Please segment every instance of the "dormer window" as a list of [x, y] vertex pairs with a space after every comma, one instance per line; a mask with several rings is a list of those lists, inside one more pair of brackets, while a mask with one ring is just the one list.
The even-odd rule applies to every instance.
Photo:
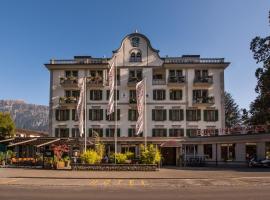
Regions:
[[142, 55], [140, 51], [136, 50], [134, 51], [132, 51], [130, 55], [130, 62], [141, 62], [142, 60]]
[[138, 47], [139, 45], [139, 41], [141, 40], [137, 37], [133, 37], [132, 39], [131, 37], [131, 45], [134, 47]]

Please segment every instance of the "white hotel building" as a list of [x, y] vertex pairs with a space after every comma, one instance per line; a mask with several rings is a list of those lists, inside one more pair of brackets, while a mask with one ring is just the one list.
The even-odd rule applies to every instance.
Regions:
[[[76, 56], [71, 60], [52, 60], [45, 65], [50, 72], [50, 126], [49, 135], [55, 137], [79, 137], [78, 123], [75, 111], [79, 94], [78, 78], [87, 76], [87, 128], [86, 133], [91, 141], [93, 131], [98, 132], [107, 147], [107, 151], [114, 151], [114, 135], [115, 121], [113, 116], [107, 117], [106, 112], [109, 91], [108, 80], [109, 61], [116, 55], [117, 79], [117, 94], [118, 110], [117, 123], [118, 143], [117, 147], [118, 151], [134, 151], [137, 155], [139, 150], [138, 145], [144, 143], [144, 134], [147, 134], [147, 142], [155, 144], [162, 147], [162, 153], [165, 158], [164, 164], [177, 164], [179, 156], [184, 152], [199, 155], [211, 154], [208, 160], [217, 161], [225, 160], [222, 156], [222, 142], [213, 137], [200, 137], [202, 136], [217, 135], [220, 130], [225, 128], [224, 95], [224, 71], [230, 63], [221, 58], [202, 58], [198, 55], [184, 55], [180, 57], [159, 57], [159, 51], [153, 48], [148, 38], [141, 33], [133, 33], [126, 36], [122, 41], [119, 48], [114, 51], [112, 58], [94, 58], [90, 56]], [[137, 116], [135, 86], [142, 78], [146, 78], [146, 112], [147, 130], [140, 136], [134, 135]], [[226, 146], [228, 157], [237, 154], [231, 152], [231, 145], [235, 145], [232, 139]], [[241, 153], [239, 161], [246, 160]]]

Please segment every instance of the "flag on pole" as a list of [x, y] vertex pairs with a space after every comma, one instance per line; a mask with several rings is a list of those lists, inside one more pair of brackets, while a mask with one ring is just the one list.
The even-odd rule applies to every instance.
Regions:
[[81, 135], [81, 138], [84, 133], [84, 118], [85, 102], [86, 104], [85, 99], [85, 91], [86, 93], [85, 89], [86, 83], [84, 82], [86, 82], [85, 78], [79, 78], [78, 83], [80, 90], [80, 94], [78, 102], [77, 107], [76, 109], [79, 122], [79, 127], [80, 137]]
[[114, 98], [115, 82], [115, 58], [113, 58], [113, 61], [111, 65], [110, 66], [108, 77], [109, 83], [110, 92], [109, 95], [109, 100], [107, 108], [107, 115], [109, 115], [113, 113], [114, 111]]
[[144, 123], [144, 110], [145, 92], [145, 83], [144, 78], [143, 80], [137, 83], [136, 86], [136, 95], [137, 103], [138, 117], [136, 125], [136, 135], [138, 135], [143, 131]]

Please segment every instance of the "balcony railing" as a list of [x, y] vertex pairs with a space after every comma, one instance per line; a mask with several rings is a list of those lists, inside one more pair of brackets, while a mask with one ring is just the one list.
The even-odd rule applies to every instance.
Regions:
[[54, 59], [50, 60], [50, 64], [108, 64], [108, 59], [100, 58], [92, 58], [88, 59], [80, 59], [64, 60], [56, 60]]
[[224, 58], [199, 58], [183, 57], [175, 57], [173, 58], [165, 58], [165, 61], [163, 62], [170, 64], [185, 64], [200, 63], [213, 64], [217, 64], [224, 63]]
[[166, 80], [164, 79], [153, 79], [152, 82], [153, 85], [166, 85]]
[[131, 86], [132, 85], [133, 86], [137, 84], [138, 82], [142, 80], [142, 78], [138, 77], [129, 77], [128, 81], [128, 85]]
[[78, 100], [78, 97], [60, 97], [59, 100], [59, 104], [62, 104], [60, 105], [65, 104], [77, 104]]
[[215, 102], [214, 97], [212, 96], [208, 97], [200, 97], [193, 99], [193, 104], [214, 104]]
[[129, 101], [130, 104], [136, 104], [137, 102], [136, 98], [130, 98]]
[[213, 76], [207, 76], [203, 77], [195, 77], [194, 81], [195, 85], [196, 83], [211, 84], [213, 83]]
[[185, 76], [181, 76], [177, 77], [168, 77], [168, 83], [179, 84], [185, 83]]
[[91, 87], [92, 86], [104, 86], [104, 82], [102, 77], [98, 76], [94, 76], [96, 77], [87, 77], [86, 80], [87, 85]]
[[60, 77], [60, 85], [65, 86], [77, 86], [78, 82], [78, 78], [76, 77]]

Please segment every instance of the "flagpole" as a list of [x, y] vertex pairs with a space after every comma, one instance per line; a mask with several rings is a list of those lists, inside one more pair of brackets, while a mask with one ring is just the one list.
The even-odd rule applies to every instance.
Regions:
[[113, 96], [115, 99], [115, 113], [114, 111], [115, 119], [115, 128], [114, 132], [115, 148], [115, 163], [116, 165], [116, 161], [117, 147], [117, 131], [118, 133], [117, 128], [117, 117], [118, 113], [117, 111], [118, 107], [117, 103], [118, 105], [117, 96], [117, 69], [116, 56], [115, 59], [115, 78], [114, 76], [115, 80], [115, 91], [112, 92], [115, 92]]
[[85, 126], [84, 137], [85, 135], [84, 140], [84, 152], [86, 152], [87, 148], [87, 144], [86, 140], [87, 140], [86, 134], [87, 130], [87, 102], [86, 104], [87, 98], [87, 92], [86, 87], [87, 89], [86, 84], [86, 77], [85, 75], [83, 82], [84, 80], [84, 85], [85, 89], [84, 87], [85, 93], [84, 97], [85, 109], [85, 122], [84, 120], [85, 124]]
[[146, 78], [145, 76], [144, 85], [144, 105], [145, 103], [144, 108], [144, 113], [145, 111], [144, 116], [144, 128], [145, 142], [145, 150], [147, 146], [147, 123], [146, 125], [147, 120], [146, 113], [147, 115], [146, 104]]

